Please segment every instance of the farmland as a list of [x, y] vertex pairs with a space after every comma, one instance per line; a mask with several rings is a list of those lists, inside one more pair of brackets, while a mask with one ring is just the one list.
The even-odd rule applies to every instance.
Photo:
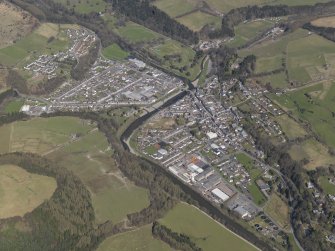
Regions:
[[260, 34], [274, 25], [274, 23], [269, 20], [265, 19], [263, 20], [257, 20], [245, 23], [238, 24], [235, 28], [235, 36], [232, 40], [227, 43], [228, 46], [233, 47], [238, 47], [243, 45], [248, 41], [256, 37], [256, 36]]
[[303, 127], [298, 123], [293, 120], [286, 115], [282, 115], [277, 117], [276, 118], [277, 123], [278, 122], [285, 134], [289, 139], [294, 139], [303, 137], [307, 135], [307, 133]]
[[311, 22], [312, 24], [312, 25], [320, 27], [331, 27], [335, 28], [335, 17], [333, 16], [329, 17], [326, 17], [317, 19]]
[[26, 213], [30, 212], [46, 200], [50, 198], [57, 187], [55, 179], [40, 175], [30, 173], [17, 166], [11, 165], [1, 165], [0, 168], [0, 218], [7, 218], [17, 216], [22, 216]]
[[273, 193], [270, 198], [265, 207], [265, 212], [274, 219], [279, 226], [284, 229], [289, 230], [290, 228], [289, 213], [289, 209], [285, 202], [275, 193]]
[[15, 122], [0, 128], [0, 136], [4, 140], [0, 148], [1, 153], [7, 152], [22, 151], [40, 154], [53, 160], [72, 171], [81, 178], [91, 193], [97, 223], [105, 222], [106, 220], [121, 221], [129, 213], [141, 210], [149, 204], [148, 200], [147, 191], [132, 184], [129, 180], [124, 177], [114, 164], [114, 160], [110, 156], [112, 151], [108, 148], [108, 144], [103, 134], [98, 131], [95, 126], [86, 121], [71, 117], [55, 117], [46, 119], [39, 118], [21, 122]]
[[335, 138], [333, 118], [333, 114], [335, 107], [333, 98], [335, 91], [335, 87], [333, 82], [324, 81], [315, 85], [297, 90], [284, 95], [278, 96], [273, 96], [273, 99], [276, 101], [284, 108], [288, 111], [292, 112], [294, 116], [303, 120], [309, 122], [316, 134], [329, 146], [335, 148]]
[[161, 224], [171, 229], [175, 232], [186, 234], [200, 247], [205, 251], [211, 251], [222, 250], [222, 247], [228, 247], [232, 250], [237, 251], [247, 250], [245, 251], [257, 250], [255, 248], [241, 238], [234, 234], [202, 212], [198, 209], [187, 204], [181, 203], [175, 206], [164, 218], [160, 220]]
[[319, 184], [326, 194], [328, 194], [335, 195], [335, 186], [334, 184], [330, 182], [329, 178], [325, 176], [321, 176], [318, 181]]
[[120, 234], [107, 238], [99, 247], [96, 251], [125, 251], [136, 250], [155, 251], [159, 250], [160, 251], [168, 251], [172, 250], [168, 245], [161, 241], [154, 238], [151, 233], [151, 225], [147, 225], [133, 231]]
[[[276, 40], [266, 41], [249, 49], [241, 50], [239, 54], [242, 56], [253, 54], [257, 57], [256, 66], [256, 72], [269, 72], [280, 68], [286, 61], [286, 67], [288, 72], [289, 82], [292, 82], [294, 85], [299, 86], [306, 84], [306, 82], [319, 80], [323, 78], [330, 78], [334, 77], [335, 70], [333, 66], [335, 47], [333, 43], [315, 34], [308, 34], [307, 31], [300, 29], [281, 37]], [[272, 87], [279, 87], [284, 88], [289, 86], [286, 80], [282, 85], [278, 83]]]
[[[65, 26], [47, 23], [41, 25], [31, 33], [19, 40], [13, 45], [0, 49], [0, 64], [7, 66], [13, 66], [21, 63], [22, 66], [42, 54], [50, 54], [65, 50], [68, 45], [67, 37], [64, 31]], [[51, 41], [49, 39], [52, 37], [56, 38]]]
[[20, 109], [24, 103], [24, 101], [22, 100], [13, 100], [7, 104], [6, 105], [4, 109], [5, 113], [9, 113], [18, 112], [20, 111]]
[[190, 14], [177, 18], [177, 21], [183, 24], [189, 28], [194, 31], [200, 31], [206, 24], [210, 24], [216, 26], [214, 27], [219, 27], [221, 23], [221, 19], [220, 18], [200, 11], [197, 11]]
[[[196, 0], [189, 0], [183, 1], [173, 0], [169, 1], [165, 0], [159, 0], [154, 2], [154, 5], [158, 8], [162, 10], [172, 17], [180, 16], [193, 10], [198, 6], [200, 5], [200, 1]], [[178, 8], [175, 7], [178, 6]]]
[[62, 4], [66, 7], [70, 9], [74, 9], [77, 13], [84, 14], [86, 14], [92, 12], [104, 12], [107, 5], [105, 1], [103, 0], [84, 0], [86, 1], [78, 0], [56, 0], [56, 2], [58, 2]]
[[0, 2], [0, 21], [1, 19], [0, 28], [0, 48], [2, 48], [10, 45], [17, 40], [25, 36], [31, 32], [33, 28], [38, 22], [37, 20], [28, 13], [6, 2]]

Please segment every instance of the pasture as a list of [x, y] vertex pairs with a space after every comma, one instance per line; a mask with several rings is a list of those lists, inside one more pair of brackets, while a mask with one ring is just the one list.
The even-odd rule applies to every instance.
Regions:
[[46, 200], [50, 198], [56, 189], [57, 185], [56, 180], [50, 177], [30, 173], [17, 166], [11, 165], [0, 165], [0, 219], [18, 216], [23, 216], [27, 213], [32, 211]]
[[297, 138], [301, 138], [307, 135], [307, 133], [303, 127], [298, 123], [289, 117], [289, 116], [285, 114], [280, 116], [275, 117], [275, 119], [279, 124], [281, 128], [285, 134], [288, 138], [288, 139], [293, 140]]
[[191, 11], [197, 8], [201, 3], [201, 1], [197, 0], [186, 0], [182, 1], [176, 0], [157, 0], [159, 1], [154, 1], [153, 4], [158, 8], [166, 13], [170, 16], [172, 17], [176, 17], [182, 15]]
[[325, 17], [314, 20], [310, 23], [312, 23], [312, 25], [320, 27], [330, 27], [335, 28], [335, 16], [331, 16], [329, 17]]
[[177, 21], [194, 31], [200, 31], [204, 26], [208, 24], [213, 26], [218, 27], [221, 25], [221, 18], [199, 11], [197, 11], [190, 14], [177, 18]]
[[272, 96], [273, 99], [282, 107], [286, 110], [292, 112], [292, 114], [298, 118], [308, 122], [312, 127], [313, 131], [330, 147], [335, 148], [335, 128], [333, 120], [333, 113], [335, 113], [335, 101], [333, 98], [335, 94], [335, 86], [333, 82], [323, 81], [325, 82], [318, 83], [305, 88], [301, 88], [280, 96]]
[[235, 37], [227, 43], [228, 46], [236, 48], [245, 44], [250, 40], [256, 38], [256, 36], [262, 33], [266, 30], [273, 26], [274, 24], [271, 20], [265, 19], [263, 20], [257, 20], [245, 23], [238, 24], [235, 28]]
[[160, 220], [158, 221], [163, 225], [169, 228], [174, 232], [183, 233], [189, 236], [194, 243], [205, 251], [219, 251], [223, 250], [223, 247], [229, 247], [229, 250], [240, 251], [247, 251], [258, 250], [240, 237], [231, 232], [222, 225], [218, 223], [197, 208], [184, 203], [179, 203]]
[[27, 12], [7, 2], [2, 1], [0, 4], [0, 48], [2, 48], [10, 45], [20, 38], [25, 36], [31, 32], [34, 26], [38, 23], [37, 19]]
[[122, 37], [132, 43], [147, 42], [157, 38], [161, 37], [161, 35], [145, 27], [130, 21], [125, 24], [125, 26], [118, 27], [116, 31], [121, 37]]
[[[288, 73], [289, 81], [293, 83], [296, 86], [300, 86], [305, 84], [310, 81], [316, 81], [322, 79], [333, 78], [335, 75], [335, 44], [316, 34], [310, 34], [305, 30], [299, 29], [292, 33], [289, 33], [275, 40], [267, 41], [247, 49], [241, 50], [238, 55], [243, 56], [253, 54], [257, 57], [256, 66], [256, 72], [269, 72], [277, 69], [281, 67], [285, 62]], [[283, 89], [288, 86], [287, 81], [284, 81], [287, 83], [282, 85]]]
[[146, 251], [172, 251], [172, 249], [164, 242], [157, 239], [153, 238], [151, 231], [151, 225], [147, 225], [132, 231], [119, 234], [108, 238], [101, 243], [97, 250], [98, 251], [129, 251], [133, 250]]
[[122, 49], [118, 44], [114, 43], [113, 44], [103, 49], [102, 52], [103, 56], [104, 56], [109, 59], [114, 60], [121, 60], [126, 59], [129, 55], [129, 53], [123, 50]]
[[36, 153], [55, 161], [61, 166], [68, 168], [84, 182], [91, 194], [93, 205], [96, 215], [96, 222], [101, 223], [111, 219], [114, 222], [118, 222], [124, 219], [127, 214], [138, 211], [149, 205], [147, 190], [137, 187], [126, 178], [116, 166], [115, 162], [111, 156], [112, 152], [104, 135], [98, 131], [96, 127], [88, 121], [72, 117], [53, 117], [51, 118], [37, 118], [26, 121], [16, 122], [0, 127], [0, 136], [2, 140], [2, 144], [0, 144], [0, 153], [20, 151]]
[[200, 61], [195, 66], [191, 67], [191, 63], [192, 63], [195, 56], [195, 51], [190, 47], [184, 45], [174, 40], [169, 39], [163, 43], [156, 46], [148, 49], [163, 61], [163, 66], [168, 67], [174, 71], [178, 75], [186, 77], [192, 80], [199, 74], [200, 70]]
[[289, 150], [289, 153], [294, 160], [300, 161], [306, 158], [309, 162], [304, 166], [308, 170], [312, 170], [318, 167], [323, 167], [328, 166], [334, 163], [335, 161], [335, 157], [329, 154], [328, 149], [323, 145], [315, 140], [311, 139], [298, 144], [293, 145]]
[[265, 207], [264, 206], [264, 211], [273, 219], [274, 219], [277, 224], [282, 228], [286, 230], [290, 230], [289, 211], [289, 209], [286, 203], [275, 193], [273, 193], [270, 198]]
[[288, 83], [286, 74], [283, 72], [279, 72], [281, 73], [274, 74], [256, 78], [255, 79], [260, 81], [262, 85], [270, 84], [272, 88], [281, 90], [289, 87], [289, 83]]
[[[65, 32], [61, 25], [59, 25], [46, 23], [41, 25], [31, 33], [17, 41], [16, 43], [7, 47], [0, 49], [0, 64], [11, 67], [21, 63], [22, 66], [26, 64], [33, 59], [38, 57], [39, 55], [56, 53], [60, 51], [64, 51], [68, 46], [68, 40], [66, 36]], [[48, 41], [52, 37], [56, 38], [52, 41]]]
[[6, 113], [10, 113], [19, 112], [24, 103], [24, 100], [19, 99], [17, 100], [13, 100], [11, 101], [7, 104], [6, 105], [4, 109], [5, 114]]
[[104, 12], [107, 6], [107, 3], [103, 0], [56, 0], [55, 2], [61, 3], [62, 4], [69, 9], [74, 9], [76, 13], [85, 14], [92, 12]]

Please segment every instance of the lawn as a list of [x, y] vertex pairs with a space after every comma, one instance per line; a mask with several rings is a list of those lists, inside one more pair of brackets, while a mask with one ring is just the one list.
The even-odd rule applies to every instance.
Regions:
[[19, 112], [24, 103], [24, 100], [14, 100], [10, 102], [6, 105], [4, 110], [6, 113], [10, 113]]
[[237, 160], [240, 162], [249, 174], [251, 179], [250, 186], [249, 184], [248, 189], [255, 203], [260, 206], [264, 204], [266, 202], [266, 198], [262, 192], [259, 188], [256, 183], [256, 180], [261, 176], [262, 172], [260, 169], [255, 167], [253, 161], [250, 157], [243, 153], [240, 153], [236, 155]]
[[[39, 55], [56, 53], [60, 51], [64, 51], [69, 45], [68, 40], [62, 27], [62, 25], [60, 26], [47, 23], [44, 23], [37, 28], [33, 32], [19, 40], [17, 42], [10, 46], [0, 49], [0, 64], [7, 66], [13, 66], [24, 61], [24, 64], [26, 64], [34, 58], [37, 58]], [[54, 41], [48, 42], [48, 40], [51, 37], [55, 37]]]
[[77, 13], [83, 14], [86, 14], [92, 12], [104, 12], [106, 7], [107, 7], [107, 3], [103, 0], [57, 0], [55, 1], [62, 4], [66, 7], [70, 9], [74, 9]]
[[56, 180], [50, 177], [30, 173], [17, 166], [11, 165], [1, 165], [0, 168], [0, 218], [7, 218], [17, 216], [23, 216], [34, 209], [52, 196], [57, 187]]
[[304, 128], [295, 121], [286, 115], [284, 114], [285, 115], [278, 116], [275, 118], [281, 127], [281, 128], [287, 137], [291, 140], [293, 140], [297, 138], [301, 138], [307, 135], [307, 133]]
[[227, 246], [227, 250], [242, 251], [248, 251], [257, 250], [257, 249], [241, 238], [233, 233], [193, 206], [183, 203], [178, 203], [172, 210], [168, 212], [166, 216], [160, 220], [161, 224], [171, 229], [175, 232], [186, 234], [201, 248], [205, 251], [223, 251]]
[[122, 233], [108, 238], [101, 243], [97, 250], [98, 251], [131, 251], [135, 250], [142, 251], [173, 251], [168, 245], [161, 241], [157, 239], [153, 238], [151, 231], [151, 225], [147, 225], [133, 231]]
[[335, 148], [335, 127], [333, 115], [335, 112], [335, 102], [334, 98], [335, 92], [335, 86], [333, 82], [326, 81], [321, 83], [292, 92], [290, 92], [284, 95], [278, 96], [273, 95], [272, 98], [288, 111], [292, 112], [292, 114], [298, 118], [309, 122], [316, 134], [330, 147]]
[[326, 194], [328, 194], [335, 195], [335, 185], [331, 183], [330, 184], [329, 177], [323, 176], [321, 176], [318, 181], [319, 184]]
[[118, 44], [114, 43], [113, 44], [103, 49], [102, 54], [107, 58], [113, 60], [119, 60], [126, 59], [129, 55], [129, 53], [123, 50], [122, 49]]
[[194, 31], [200, 31], [204, 26], [208, 24], [213, 25], [216, 27], [219, 27], [221, 23], [221, 19], [220, 18], [200, 11], [197, 11], [190, 14], [177, 18], [177, 21], [181, 23], [189, 28]]
[[264, 209], [267, 214], [273, 219], [274, 219], [277, 224], [282, 228], [286, 230], [290, 230], [289, 211], [289, 209], [286, 203], [275, 193], [274, 192], [271, 196]]
[[193, 10], [200, 4], [200, 0], [182, 0], [184, 1], [176, 0], [157, 0], [159, 1], [154, 1], [153, 3], [156, 7], [160, 9], [169, 15], [169, 16], [174, 17], [182, 15]]

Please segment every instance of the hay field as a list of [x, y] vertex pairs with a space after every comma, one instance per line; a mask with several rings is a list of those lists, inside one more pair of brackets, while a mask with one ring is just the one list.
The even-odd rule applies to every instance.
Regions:
[[38, 24], [38, 20], [31, 15], [27, 12], [7, 2], [0, 2], [0, 48], [8, 46], [14, 42], [22, 37], [26, 36], [28, 34], [32, 31], [34, 26]]
[[175, 232], [186, 234], [201, 248], [205, 251], [222, 251], [224, 247], [229, 247], [229, 250], [240, 251], [252, 251], [257, 249], [240, 237], [234, 234], [195, 207], [184, 203], [179, 203], [163, 217], [160, 221], [161, 224], [171, 229]]
[[335, 16], [330, 16], [332, 17], [326, 17], [317, 19], [312, 21], [312, 25], [320, 27], [330, 27], [335, 28]]
[[17, 166], [11, 165], [0, 165], [0, 218], [7, 218], [17, 216], [22, 216], [27, 213], [30, 212], [52, 196], [57, 187], [56, 180], [50, 177], [30, 173]]

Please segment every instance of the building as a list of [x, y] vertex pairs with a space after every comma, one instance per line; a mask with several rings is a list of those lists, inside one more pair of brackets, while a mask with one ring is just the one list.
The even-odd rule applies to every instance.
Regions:
[[223, 202], [224, 202], [230, 198], [228, 195], [219, 189], [217, 188], [214, 189], [210, 192], [217, 198]]

